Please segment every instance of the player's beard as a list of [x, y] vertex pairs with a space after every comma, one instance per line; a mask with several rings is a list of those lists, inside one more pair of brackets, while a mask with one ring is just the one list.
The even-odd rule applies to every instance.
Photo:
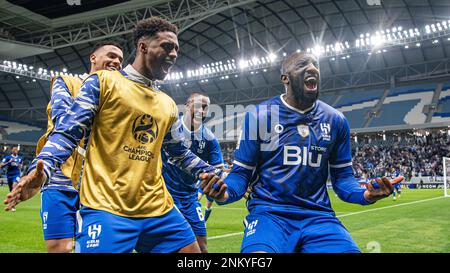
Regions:
[[292, 89], [293, 95], [295, 99], [299, 105], [304, 104], [314, 104], [314, 102], [318, 99], [319, 93], [319, 86], [317, 86], [317, 91], [314, 93], [305, 91], [304, 88], [304, 74], [302, 74], [301, 77], [296, 78], [291, 75], [288, 75], [290, 84]]

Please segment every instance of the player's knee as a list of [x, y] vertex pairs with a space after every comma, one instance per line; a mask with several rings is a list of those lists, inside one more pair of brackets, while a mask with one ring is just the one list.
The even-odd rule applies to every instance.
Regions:
[[197, 236], [197, 240], [201, 253], [208, 253], [208, 249], [207, 244], [206, 236]]
[[46, 241], [48, 254], [49, 253], [71, 253], [73, 250], [73, 239], [71, 238], [65, 238], [63, 239], [56, 239], [48, 240]]
[[193, 241], [195, 242], [189, 244], [182, 248], [177, 251], [179, 253], [201, 253], [201, 251], [199, 245], [197, 241]]
[[206, 244], [199, 244], [200, 249], [201, 253], [208, 253], [208, 249]]

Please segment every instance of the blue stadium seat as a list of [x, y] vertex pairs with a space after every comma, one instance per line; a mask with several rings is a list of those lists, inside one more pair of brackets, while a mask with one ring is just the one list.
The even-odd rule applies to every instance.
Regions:
[[398, 87], [390, 90], [389, 96], [393, 96], [398, 95], [409, 93], [416, 93], [420, 92], [433, 91], [437, 88], [437, 84], [422, 84], [414, 86]]
[[404, 120], [407, 113], [416, 105], [421, 101], [418, 98], [417, 100], [413, 100], [394, 102], [388, 104], [384, 104], [381, 110], [381, 113], [379, 117], [374, 117], [369, 125], [371, 127], [398, 125], [407, 124]]
[[375, 90], [371, 90], [367, 91], [363, 90], [357, 90], [345, 93], [342, 96], [335, 107], [337, 108], [365, 102], [381, 98], [385, 90], [381, 89], [377, 89]]
[[17, 133], [8, 134], [7, 139], [9, 140], [18, 141], [33, 142], [37, 142], [42, 135], [47, 131], [43, 129], [42, 130], [38, 130], [28, 131]]
[[450, 83], [445, 83], [443, 86], [441, 94], [441, 98], [439, 99], [438, 104], [439, 111], [434, 113], [433, 115], [434, 117], [438, 117], [449, 118], [450, 116]]
[[367, 107], [365, 108], [356, 110], [348, 111], [350, 112], [345, 112], [343, 113], [344, 115], [347, 119], [351, 128], [362, 128], [366, 119], [366, 113], [372, 109], [372, 107]]

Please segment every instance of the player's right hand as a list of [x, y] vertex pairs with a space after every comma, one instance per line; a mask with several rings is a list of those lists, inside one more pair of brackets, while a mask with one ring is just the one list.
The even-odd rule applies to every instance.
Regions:
[[393, 191], [393, 185], [402, 181], [403, 181], [404, 177], [403, 176], [399, 176], [391, 180], [385, 177], [379, 178], [376, 179], [367, 184], [367, 189], [364, 193], [364, 197], [368, 202], [373, 203], [381, 199], [388, 197]]
[[228, 199], [227, 186], [224, 182], [220, 177], [213, 173], [202, 173], [199, 177], [202, 181], [200, 187], [206, 195], [214, 199], [219, 202], [223, 202], [227, 200]]
[[36, 169], [31, 172], [27, 175], [22, 177], [16, 187], [8, 194], [7, 194], [6, 198], [3, 203], [7, 206], [5, 210], [8, 211], [12, 210], [15, 206], [21, 202], [29, 199], [39, 192], [43, 184], [47, 178], [43, 170], [44, 162], [43, 160], [39, 160], [36, 165]]

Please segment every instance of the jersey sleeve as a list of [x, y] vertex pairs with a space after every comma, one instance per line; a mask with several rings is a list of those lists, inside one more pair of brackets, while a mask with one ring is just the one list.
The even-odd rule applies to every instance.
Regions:
[[63, 163], [68, 159], [79, 142], [84, 136], [90, 133], [91, 127], [99, 106], [100, 92], [100, 84], [98, 75], [94, 74], [85, 80], [81, 87], [79, 92], [73, 104], [58, 124], [55, 125], [54, 131], [50, 134], [46, 143], [38, 156], [34, 159], [27, 172], [28, 173], [35, 169], [38, 160], [44, 160], [44, 171], [49, 179], [57, 166]]
[[182, 170], [198, 178], [199, 174], [203, 172], [214, 172], [215, 168], [205, 162], [198, 157], [190, 150], [186, 144], [185, 138], [182, 129], [182, 123], [180, 119], [177, 119], [173, 124], [171, 128], [164, 138], [163, 145], [163, 151], [165, 151], [167, 156], [169, 160]]
[[338, 129], [336, 143], [333, 148], [329, 161], [331, 182], [334, 190], [340, 199], [346, 202], [367, 205], [371, 204], [364, 198], [364, 193], [366, 189], [360, 187], [358, 182], [354, 176], [352, 165], [352, 160], [350, 138], [350, 128], [347, 119], [343, 116], [338, 116]]
[[62, 78], [58, 77], [54, 82], [52, 86], [51, 98], [50, 102], [51, 106], [51, 118], [54, 125], [56, 125], [70, 108], [74, 100], [66, 84]]
[[337, 137], [335, 144], [333, 148], [330, 156], [329, 163], [330, 168], [344, 168], [352, 165], [351, 145], [350, 140], [350, 128], [347, 119], [343, 116], [339, 116], [337, 124], [338, 128]]
[[210, 146], [209, 153], [208, 163], [216, 168], [220, 168], [224, 167], [224, 164], [223, 157], [220, 145], [217, 139], [214, 137], [209, 143]]
[[258, 159], [260, 150], [260, 143], [258, 139], [258, 124], [257, 113], [256, 112], [247, 112], [245, 115], [237, 147], [235, 153], [235, 159], [233, 162], [233, 166], [230, 172], [224, 181], [228, 186], [227, 190], [229, 197], [225, 202], [216, 202], [220, 205], [228, 204], [240, 200], [245, 194], [252, 177], [256, 169]]

